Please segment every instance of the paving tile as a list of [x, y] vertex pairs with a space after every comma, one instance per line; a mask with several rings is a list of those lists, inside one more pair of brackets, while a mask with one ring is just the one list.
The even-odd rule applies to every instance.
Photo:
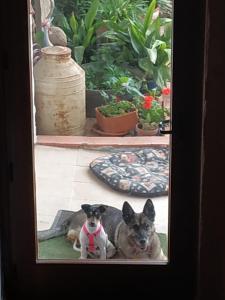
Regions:
[[77, 199], [87, 201], [97, 202], [101, 201], [101, 204], [107, 196], [109, 199], [113, 197], [113, 194], [110, 188], [106, 185], [100, 181], [99, 182], [98, 184], [95, 183], [96, 179], [95, 178], [93, 182], [74, 182], [72, 199]]
[[103, 155], [108, 155], [108, 152], [104, 151], [89, 150], [83, 149], [79, 149], [77, 154], [76, 161], [76, 165], [79, 166], [89, 166], [90, 162], [91, 162], [98, 157], [105, 156]]
[[76, 159], [77, 151], [77, 149], [73, 149], [56, 147], [52, 147], [39, 145], [35, 145], [35, 160], [36, 164], [40, 162], [48, 164], [53, 163], [73, 164]]
[[51, 215], [49, 214], [44, 214], [43, 212], [39, 212], [37, 215], [37, 225], [36, 223], [37, 229], [38, 231], [45, 230], [49, 229], [51, 226], [54, 220], [56, 214], [55, 213]]
[[72, 197], [64, 197], [46, 196], [41, 196], [37, 195], [36, 200], [36, 206], [38, 214], [40, 212], [41, 212], [45, 214], [49, 214], [51, 215], [55, 213], [55, 210], [65, 209], [69, 209], [71, 198]]
[[90, 167], [84, 166], [74, 166], [73, 172], [74, 170], [73, 182], [90, 182], [90, 183], [96, 180], [96, 177], [89, 168]]
[[58, 180], [57, 179], [61, 180], [63, 177], [63, 180], [69, 180], [73, 178], [74, 172], [74, 166], [73, 166], [70, 164], [58, 163], [60, 162], [52, 163], [45, 163], [41, 161], [38, 163], [36, 163], [35, 169], [35, 173], [37, 178], [44, 178], [54, 180], [54, 179]]
[[36, 192], [37, 198], [38, 200], [42, 198], [43, 197], [48, 197], [63, 198], [67, 198], [71, 197], [73, 184], [72, 181], [72, 177], [70, 181], [65, 178], [49, 179], [40, 177], [42, 178], [36, 178]]

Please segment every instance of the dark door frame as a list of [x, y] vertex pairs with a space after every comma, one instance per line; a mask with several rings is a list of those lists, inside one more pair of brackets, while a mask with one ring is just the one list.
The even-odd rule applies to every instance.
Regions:
[[[170, 263], [166, 266], [138, 266], [98, 265], [50, 264], [35, 264], [35, 230], [34, 226], [35, 214], [33, 202], [33, 161], [32, 148], [30, 91], [29, 87], [28, 34], [27, 0], [12, 2], [1, 2], [1, 15], [2, 29], [7, 24], [7, 31], [1, 31], [2, 49], [2, 102], [3, 110], [1, 121], [1, 128], [3, 140], [2, 149], [4, 158], [2, 171], [5, 176], [2, 180], [2, 200], [3, 236], [4, 244], [3, 248], [5, 276], [5, 287], [8, 298], [19, 296], [37, 298], [44, 295], [57, 295], [62, 294], [64, 298], [72, 292], [76, 295], [82, 295], [84, 291], [88, 297], [97, 288], [97, 293], [101, 292], [105, 297], [109, 290], [111, 295], [126, 295], [129, 290], [136, 296], [147, 295], [156, 296], [163, 299], [167, 296], [175, 297], [181, 295], [183, 299], [193, 299], [197, 292], [198, 250], [199, 245], [198, 240], [201, 170], [203, 86], [205, 0], [186, 1], [184, 6], [183, 1], [175, 0], [174, 29], [173, 96], [173, 122], [171, 179], [172, 183], [170, 213]], [[87, 290], [87, 276], [90, 272], [97, 280], [89, 280]], [[16, 20], [17, 26], [14, 21], [9, 22], [8, 17], [10, 11], [10, 20]]]

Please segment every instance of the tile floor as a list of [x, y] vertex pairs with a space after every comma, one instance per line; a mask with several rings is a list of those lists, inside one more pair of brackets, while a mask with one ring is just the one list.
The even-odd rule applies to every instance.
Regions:
[[[64, 209], [67, 210], [79, 210], [82, 203], [88, 203], [92, 204], [103, 203], [121, 208], [124, 201], [128, 201], [133, 207], [136, 212], [141, 212], [143, 208], [146, 198], [130, 196], [113, 190], [95, 177], [89, 169], [89, 164], [94, 158], [104, 155], [108, 151], [114, 151], [110, 149], [74, 149], [39, 145], [35, 145], [35, 163], [36, 185], [36, 199], [37, 221], [37, 226], [38, 230], [49, 229], [58, 210]], [[155, 206], [156, 214], [156, 220], [155, 222], [157, 232], [167, 233], [168, 225], [168, 196], [152, 198]]]

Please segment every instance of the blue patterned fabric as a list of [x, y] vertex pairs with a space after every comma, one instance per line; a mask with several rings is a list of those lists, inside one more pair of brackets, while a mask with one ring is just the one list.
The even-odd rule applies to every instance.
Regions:
[[169, 158], [169, 152], [168, 147], [162, 147], [158, 148], [151, 148], [130, 152], [122, 152], [100, 157], [90, 163], [90, 168], [97, 177], [116, 190], [138, 196], [149, 197], [159, 196], [168, 194]]

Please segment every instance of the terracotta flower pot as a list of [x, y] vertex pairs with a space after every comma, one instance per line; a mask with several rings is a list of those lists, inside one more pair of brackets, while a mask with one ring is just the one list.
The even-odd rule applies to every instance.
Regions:
[[136, 134], [139, 136], [153, 136], [158, 134], [159, 129], [158, 127], [154, 129], [148, 129], [150, 130], [142, 129], [142, 125], [139, 123], [137, 123], [136, 126], [135, 131], [136, 129]]
[[111, 117], [106, 117], [101, 114], [97, 106], [95, 110], [96, 112], [96, 118], [99, 128], [103, 131], [112, 134], [119, 133], [123, 133], [124, 135], [130, 131], [130, 130], [134, 129], [138, 120], [138, 115], [136, 110], [125, 114]]

